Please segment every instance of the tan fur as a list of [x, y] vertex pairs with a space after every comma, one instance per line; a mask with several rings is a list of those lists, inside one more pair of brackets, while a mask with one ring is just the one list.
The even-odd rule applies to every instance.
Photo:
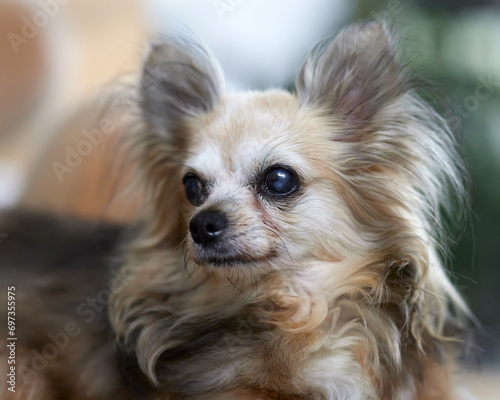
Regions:
[[[129, 255], [125, 271], [130, 283], [115, 293], [111, 314], [115, 331], [137, 358], [145, 375], [160, 388], [183, 392], [187, 399], [195, 391], [222, 393], [225, 389], [244, 390], [234, 398], [248, 398], [244, 388], [254, 388], [266, 398], [365, 399], [454, 398], [452, 385], [436, 377], [444, 374], [448, 341], [444, 329], [450, 315], [450, 304], [462, 314], [468, 311], [447, 278], [438, 251], [444, 245], [440, 206], [456, 214], [452, 196], [460, 202], [465, 174], [456, 151], [456, 142], [443, 120], [415, 94], [396, 60], [385, 28], [374, 24], [346, 29], [335, 41], [316, 50], [306, 63], [298, 79], [298, 96], [279, 90], [230, 94], [221, 93], [220, 77], [214, 76], [212, 96], [199, 86], [184, 100], [166, 124], [182, 128], [169, 131], [174, 138], [164, 140], [153, 110], [148, 110], [155, 133], [139, 139], [144, 178], [158, 190], [151, 193], [152, 208], [145, 210], [148, 223]], [[197, 213], [216, 207], [228, 217], [236, 240], [230, 245], [244, 260], [233, 265], [213, 266], [203, 261], [198, 248], [186, 231], [187, 222]], [[234, 332], [229, 327], [225, 341], [211, 343], [210, 357], [205, 360], [203, 347], [198, 350], [204, 363], [217, 365], [218, 373], [201, 372], [195, 364], [162, 364], [161, 356], [184, 342], [182, 325], [202, 327], [214, 320], [242, 320], [249, 325]], [[291, 165], [302, 178], [300, 193], [281, 208], [264, 199], [247, 183], [258, 170], [274, 164]], [[192, 207], [182, 195], [181, 178], [187, 172], [194, 172], [211, 183], [209, 196], [199, 207]], [[162, 89], [180, 90], [168, 71], [168, 57], [156, 68], [162, 49], [145, 66], [151, 69], [164, 67]], [[192, 63], [201, 77], [189, 76], [188, 80], [201, 85], [207, 74], [192, 55], [180, 57]], [[144, 91], [146, 105], [154, 98], [169, 107], [170, 95], [163, 97], [154, 89]], [[172, 384], [171, 379], [182, 380], [197, 374], [190, 387]], [[168, 370], [171, 377], [162, 376], [162, 369]], [[199, 106], [205, 95], [208, 103]], [[178, 111], [185, 107], [186, 118]], [[133, 330], [135, 343], [128, 337]]]
[[[346, 28], [334, 41], [323, 43], [312, 52], [298, 75], [296, 95], [278, 89], [261, 92], [225, 93], [218, 68], [206, 51], [189, 39], [168, 39], [154, 47], [145, 64], [140, 103], [143, 124], [134, 134], [130, 157], [140, 166], [135, 182], [144, 188], [145, 199], [141, 208], [141, 218], [131, 239], [123, 246], [121, 274], [114, 284], [108, 311], [118, 354], [134, 370], [130, 379], [152, 397], [174, 400], [249, 399], [421, 400], [459, 398], [450, 373], [468, 310], [448, 278], [442, 258], [446, 250], [445, 216], [459, 218], [466, 206], [465, 174], [455, 137], [443, 119], [419, 97], [394, 54], [393, 42], [385, 27], [375, 22]], [[188, 227], [196, 216], [214, 209], [228, 220], [222, 243], [208, 249], [195, 240]], [[286, 169], [294, 178], [294, 189], [285, 194], [270, 193], [266, 177], [270, 168]], [[199, 202], [189, 203], [182, 180], [187, 173], [196, 174], [203, 192]]]

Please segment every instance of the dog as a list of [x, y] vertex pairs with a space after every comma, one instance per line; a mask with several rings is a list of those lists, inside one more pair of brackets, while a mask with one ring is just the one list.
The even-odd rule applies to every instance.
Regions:
[[383, 23], [369, 22], [348, 26], [332, 40], [322, 42], [313, 49], [298, 74], [295, 93], [279, 90], [226, 93], [220, 69], [206, 49], [188, 38], [167, 38], [150, 48], [140, 86], [141, 129], [134, 131], [129, 155], [138, 166], [134, 180], [145, 187], [139, 221], [129, 226], [91, 223], [62, 216], [41, 215], [20, 210], [3, 214], [0, 230], [7, 235], [0, 248], [3, 280], [16, 289], [16, 393], [3, 392], [17, 399], [333, 399], [465, 399], [452, 376], [464, 344], [462, 337], [471, 314], [444, 269], [449, 239], [446, 221], [460, 221], [467, 210], [467, 171], [461, 159], [459, 141], [444, 119], [417, 94], [418, 89], [398, 58], [394, 38]]

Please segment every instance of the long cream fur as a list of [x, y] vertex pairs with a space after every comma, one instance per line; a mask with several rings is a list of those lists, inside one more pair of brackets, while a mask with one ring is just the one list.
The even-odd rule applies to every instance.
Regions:
[[[153, 392], [181, 399], [455, 399], [460, 397], [452, 378], [455, 353], [460, 347], [460, 329], [468, 309], [451, 283], [442, 260], [447, 243], [444, 218], [459, 219], [466, 205], [465, 172], [459, 155], [457, 141], [444, 120], [420, 98], [396, 56], [392, 39], [385, 27], [377, 23], [352, 25], [331, 41], [316, 46], [298, 75], [296, 95], [276, 89], [263, 92], [225, 93], [219, 70], [207, 52], [191, 41], [168, 39], [154, 47], [145, 65], [141, 106], [144, 124], [133, 149], [142, 167], [137, 180], [146, 183], [148, 198], [143, 207], [143, 224], [127, 252], [123, 278], [116, 282], [110, 306], [110, 316], [119, 348], [135, 359]], [[188, 222], [198, 212], [216, 207], [228, 216], [236, 236], [230, 244], [244, 259], [239, 264], [218, 266], [197, 262], [198, 249], [188, 233]], [[302, 179], [301, 193], [279, 206], [261, 197], [252, 185], [252, 176], [261, 169], [277, 163], [291, 165]], [[203, 205], [193, 207], [184, 199], [182, 176], [192, 170], [210, 181], [210, 193]]]

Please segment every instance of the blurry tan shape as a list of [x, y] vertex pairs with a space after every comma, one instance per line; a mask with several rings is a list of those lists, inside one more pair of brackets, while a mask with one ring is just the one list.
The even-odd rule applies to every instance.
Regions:
[[[104, 141], [94, 148], [71, 173], [64, 173], [61, 183], [54, 171], [53, 162], [63, 162], [67, 154], [66, 145], [75, 148], [80, 141], [86, 139], [82, 134], [82, 129], [92, 129], [98, 112], [89, 108], [75, 117], [54, 135], [48, 144], [39, 136], [47, 127], [30, 127], [15, 133], [18, 137], [0, 150], [0, 157], [14, 162], [27, 172], [28, 180], [20, 205], [39, 210], [50, 210], [93, 218], [102, 218], [120, 221], [128, 220], [135, 214], [137, 198], [131, 199], [118, 195], [124, 189], [118, 176], [112, 169], [117, 162], [116, 143], [122, 135], [119, 127], [112, 135], [106, 135]], [[52, 109], [57, 110], [61, 100], [79, 109], [90, 98], [94, 98], [103, 86], [139, 69], [142, 61], [142, 54], [147, 45], [141, 1], [135, 0], [73, 0], [60, 6], [60, 10], [51, 23], [61, 22], [71, 28], [70, 41], [64, 40], [57, 45], [70, 45], [78, 58], [77, 69], [71, 73], [74, 77], [63, 98], [49, 97], [43, 101], [57, 102]], [[18, 15], [7, 16], [0, 8], [0, 29], [12, 30], [1, 20], [20, 21], [23, 16], [30, 18], [39, 7], [37, 0], [32, 0], [33, 9], [18, 11]], [[22, 68], [33, 69], [40, 73], [41, 64], [37, 59], [27, 59], [27, 45], [20, 54], [26, 57], [18, 60]], [[49, 48], [39, 45], [40, 56], [49, 54]], [[52, 121], [63, 121], [70, 116], [54, 115]], [[20, 84], [12, 83], [12, 91], [17, 92]], [[62, 54], [70, 49], [59, 48], [55, 54]], [[12, 81], [22, 80], [14, 71]], [[40, 154], [40, 149], [48, 149]], [[0, 66], [3, 58], [0, 53]], [[38, 42], [33, 39], [33, 45]]]
[[497, 366], [493, 368], [485, 368], [481, 371], [471, 371], [463, 372], [463, 385], [479, 400], [491, 400], [499, 398], [500, 388], [500, 370], [497, 364]]
[[[0, 35], [7, 40], [0, 40], [0, 161], [6, 160], [20, 170], [22, 175], [30, 175], [40, 156], [40, 149], [47, 148], [47, 140], [54, 140], [52, 124], [64, 121], [70, 116], [61, 114], [60, 110], [77, 109], [100, 91], [101, 86], [139, 69], [147, 40], [143, 15], [141, 0], [76, 0], [61, 2], [57, 14], [49, 19], [47, 25], [39, 29], [38, 34], [20, 47], [19, 54], [14, 54], [7, 38], [8, 31], [20, 33], [25, 20], [32, 20], [35, 13], [41, 10], [39, 0], [26, 0], [25, 4], [32, 7], [23, 7], [15, 1], [0, 0]], [[39, 98], [38, 107], [26, 107]], [[5, 134], [3, 141], [1, 136], [4, 129], [12, 134]], [[58, 87], [59, 78], [56, 73], [64, 75]], [[67, 140], [63, 138], [55, 138], [56, 143]], [[39, 116], [43, 114], [30, 123], [32, 116]], [[49, 186], [44, 189], [50, 192], [53, 188]], [[84, 185], [81, 192], [87, 191]], [[65, 70], [57, 72], [62, 66]], [[71, 56], [66, 60], [67, 53]]]
[[[100, 219], [121, 222], [129, 221], [136, 215], [141, 196], [139, 192], [127, 190], [132, 167], [123, 156], [126, 146], [123, 142], [125, 127], [118, 121], [113, 121], [110, 133], [102, 133], [102, 141], [96, 140], [94, 146], [83, 132], [98, 129], [105, 120], [97, 115], [96, 110], [86, 110], [75, 117], [63, 128], [47, 152], [41, 157], [27, 185], [27, 189], [20, 202], [21, 207], [42, 211], [52, 211], [94, 219]], [[89, 155], [85, 155], [90, 147]]]
[[24, 117], [32, 109], [39, 94], [46, 74], [47, 60], [43, 45], [44, 36], [42, 32], [23, 43], [16, 49], [11, 45], [11, 40], [17, 43], [11, 34], [20, 35], [23, 24], [22, 18], [33, 14], [30, 10], [23, 5], [9, 1], [0, 1], [0, 58], [0, 137]]
[[142, 63], [142, 56], [146, 43], [145, 25], [142, 4], [137, 0], [71, 0], [64, 8], [82, 51], [80, 59], [81, 78], [76, 84], [80, 86], [82, 91], [87, 93], [125, 73], [137, 71]]

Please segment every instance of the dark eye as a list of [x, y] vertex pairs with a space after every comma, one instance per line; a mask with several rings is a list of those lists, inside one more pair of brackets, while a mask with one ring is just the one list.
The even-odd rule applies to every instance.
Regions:
[[281, 195], [285, 195], [290, 193], [296, 188], [297, 184], [297, 179], [295, 174], [290, 171], [283, 168], [274, 168], [268, 172], [265, 178], [265, 185], [268, 191], [275, 194]]
[[202, 202], [202, 192], [203, 186], [201, 180], [197, 176], [189, 174], [185, 176], [183, 180], [185, 189], [186, 196], [190, 203], [196, 206], [200, 205]]

